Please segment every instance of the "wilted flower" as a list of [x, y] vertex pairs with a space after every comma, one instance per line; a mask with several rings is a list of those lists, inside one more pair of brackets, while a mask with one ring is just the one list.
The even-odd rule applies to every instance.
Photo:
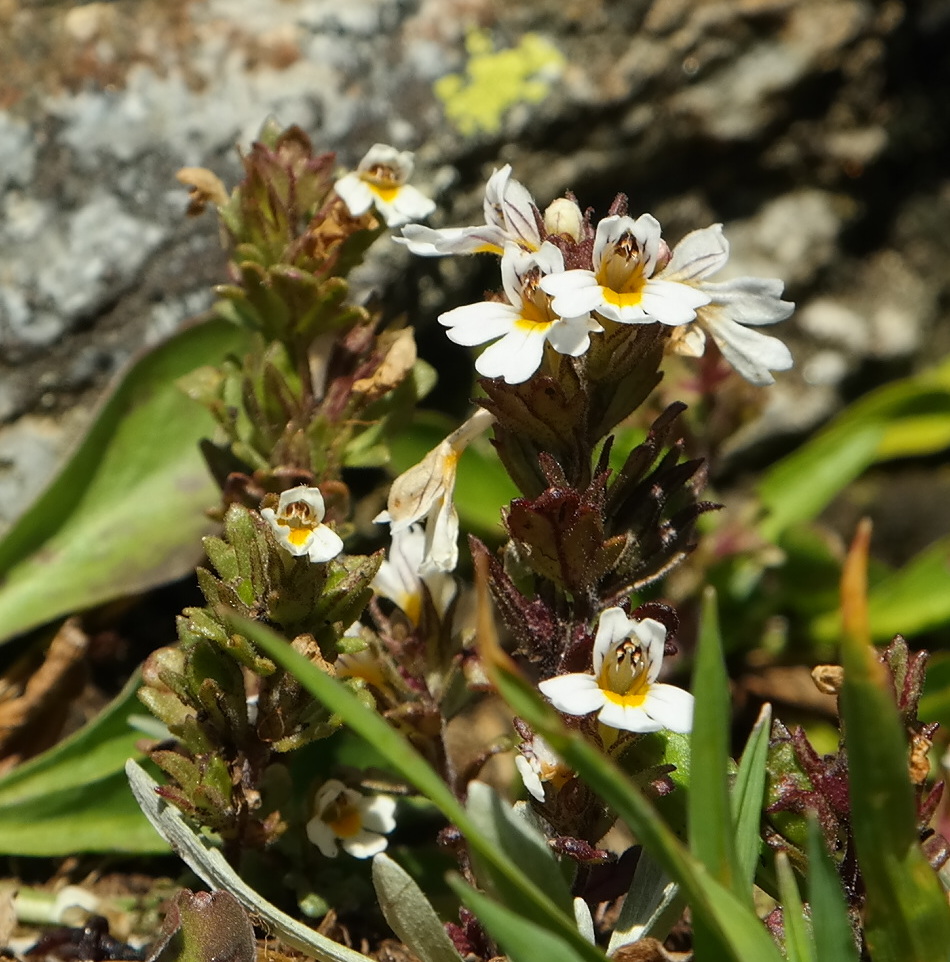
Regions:
[[753, 384], [764, 385], [775, 383], [771, 371], [789, 370], [793, 363], [791, 353], [781, 340], [748, 328], [776, 323], [788, 318], [794, 309], [793, 303], [781, 299], [784, 285], [780, 279], [744, 277], [717, 283], [704, 280], [724, 266], [728, 258], [729, 246], [719, 223], [690, 233], [674, 248], [671, 259], [660, 275], [664, 279], [692, 287], [707, 299], [697, 310], [696, 324], [688, 338], [678, 338], [673, 348], [689, 356], [701, 356], [704, 348], [704, 331], [712, 337], [726, 360], [737, 372]]
[[515, 765], [528, 792], [540, 802], [544, 802], [545, 796], [543, 784], [549, 781], [555, 789], [559, 789], [573, 777], [573, 772], [553, 751], [544, 739], [537, 735], [533, 735], [519, 746], [520, 753], [515, 759]]
[[605, 610], [601, 615], [593, 648], [593, 674], [573, 673], [552, 678], [540, 683], [540, 689], [558, 710], [571, 715], [584, 715], [597, 710], [600, 722], [610, 727], [641, 733], [667, 729], [677, 732], [688, 732], [692, 726], [693, 695], [674, 686], [656, 683], [662, 663], [666, 633], [665, 626], [652, 619], [632, 620], [618, 606]]
[[384, 144], [374, 144], [360, 162], [356, 171], [345, 175], [335, 183], [335, 191], [343, 200], [352, 216], [358, 217], [374, 205], [383, 216], [388, 226], [397, 227], [427, 216], [435, 209], [435, 203], [407, 182], [413, 170], [413, 154]]
[[395, 479], [391, 487], [386, 510], [374, 518], [378, 523], [391, 523], [391, 533], [395, 535], [424, 520], [425, 534], [423, 558], [417, 569], [421, 575], [428, 575], [436, 571], [448, 572], [454, 570], [458, 560], [458, 539], [459, 521], [453, 498], [458, 461], [468, 444], [494, 421], [493, 415], [480, 409], [428, 454], [423, 460]]
[[507, 245], [501, 264], [503, 286], [510, 303], [486, 301], [453, 309], [441, 315], [438, 322], [449, 328], [448, 337], [455, 343], [471, 346], [498, 339], [479, 356], [475, 364], [477, 372], [489, 377], [503, 377], [508, 384], [520, 383], [528, 379], [541, 365], [545, 345], [549, 343], [559, 353], [577, 357], [586, 352], [590, 343], [590, 332], [603, 330], [589, 313], [579, 312], [578, 316], [558, 316], [552, 308], [551, 299], [542, 288], [543, 278], [552, 272], [563, 271], [563, 254], [552, 244], [546, 241], [536, 253], [529, 253], [512, 244]]
[[698, 307], [708, 302], [709, 297], [694, 287], [667, 278], [654, 276], [666, 251], [659, 222], [650, 214], [643, 214], [637, 219], [619, 215], [605, 217], [597, 226], [593, 249], [593, 270], [571, 270], [543, 278], [541, 288], [553, 297], [553, 310], [561, 316], [573, 316], [593, 311], [608, 319], [623, 323], [652, 323], [656, 321], [672, 326], [681, 325], [693, 320]]
[[487, 183], [483, 207], [486, 225], [461, 228], [435, 229], [419, 225], [409, 225], [402, 230], [403, 237], [394, 239], [405, 244], [412, 253], [422, 256], [438, 256], [489, 252], [501, 255], [509, 242], [527, 251], [537, 251], [542, 244], [537, 222], [536, 208], [531, 195], [524, 186], [512, 178], [510, 164], [494, 171]]
[[381, 795], [367, 796], [346, 787], [339, 780], [330, 779], [320, 788], [314, 799], [314, 816], [306, 823], [306, 832], [309, 839], [327, 857], [336, 857], [340, 843], [345, 851], [357, 858], [369, 858], [385, 850], [388, 841], [384, 836], [395, 828], [395, 801], [392, 797]]
[[343, 550], [343, 542], [335, 532], [322, 522], [325, 515], [325, 505], [320, 489], [313, 487], [299, 486], [281, 493], [276, 510], [270, 507], [261, 508], [260, 514], [270, 525], [280, 546], [295, 556], [308, 555], [311, 562], [327, 562]]
[[447, 572], [439, 570], [420, 575], [425, 556], [426, 535], [422, 525], [412, 525], [392, 531], [392, 540], [387, 560], [382, 562], [371, 584], [377, 594], [394, 602], [404, 613], [414, 625], [418, 625], [423, 609], [423, 584], [427, 588], [437, 611], [442, 616], [456, 593], [455, 579]]

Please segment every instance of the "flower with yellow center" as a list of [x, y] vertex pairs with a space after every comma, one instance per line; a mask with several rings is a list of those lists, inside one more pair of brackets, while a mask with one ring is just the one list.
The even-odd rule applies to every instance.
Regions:
[[325, 515], [325, 505], [321, 492], [315, 487], [300, 486], [281, 492], [276, 509], [266, 506], [260, 510], [261, 517], [270, 524], [279, 545], [294, 556], [308, 556], [311, 562], [326, 562], [338, 555], [343, 550], [343, 542], [335, 532], [322, 522]]
[[413, 153], [382, 144], [374, 144], [360, 162], [356, 171], [346, 174], [336, 182], [335, 189], [353, 217], [358, 217], [367, 212], [374, 205], [390, 227], [397, 227], [428, 216], [435, 208], [435, 203], [407, 182], [413, 171]]
[[519, 182], [511, 177], [511, 165], [506, 165], [493, 172], [486, 185], [483, 207], [485, 225], [472, 227], [436, 229], [414, 224], [403, 227], [401, 238], [395, 238], [396, 242], [403, 243], [413, 254], [430, 257], [454, 254], [493, 253], [501, 256], [507, 243], [513, 243], [529, 252], [537, 251], [541, 244], [536, 205], [528, 190]]
[[385, 836], [395, 828], [395, 799], [384, 795], [367, 796], [347, 787], [337, 779], [330, 779], [320, 788], [314, 799], [314, 816], [306, 823], [306, 832], [309, 839], [327, 857], [336, 857], [340, 845], [348, 853], [358, 858], [369, 858], [385, 850], [387, 843]]
[[709, 302], [709, 297], [694, 286], [655, 276], [658, 268], [669, 255], [661, 236], [660, 224], [651, 214], [644, 214], [635, 220], [627, 216], [612, 215], [598, 222], [593, 248], [593, 270], [570, 270], [544, 278], [541, 288], [553, 297], [553, 310], [563, 317], [594, 311], [603, 317], [617, 322], [635, 324], [659, 322], [671, 326], [686, 324], [695, 318], [697, 308]]
[[609, 727], [640, 733], [666, 729], [681, 733], [688, 732], [692, 727], [693, 695], [677, 687], [656, 682], [662, 665], [666, 628], [654, 619], [631, 620], [620, 607], [604, 610], [600, 618], [593, 649], [593, 674], [575, 673], [552, 678], [540, 683], [540, 689], [558, 710], [571, 715], [585, 715], [598, 710], [598, 720]]
[[591, 332], [603, 330], [586, 310], [575, 316], [559, 316], [552, 308], [551, 299], [541, 287], [546, 276], [564, 269], [563, 255], [559, 249], [546, 241], [536, 253], [530, 253], [513, 244], [508, 244], [501, 262], [502, 282], [509, 302], [487, 301], [460, 307], [442, 314], [438, 320], [448, 331], [449, 340], [467, 347], [495, 340], [478, 358], [475, 365], [477, 371], [486, 377], [502, 377], [509, 384], [522, 383], [539, 369], [547, 343], [560, 354], [580, 356], [589, 349]]

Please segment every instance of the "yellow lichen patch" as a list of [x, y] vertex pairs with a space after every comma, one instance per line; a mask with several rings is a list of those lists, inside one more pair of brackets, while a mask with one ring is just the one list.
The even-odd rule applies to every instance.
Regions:
[[460, 133], [469, 137], [481, 132], [495, 133], [500, 130], [505, 113], [518, 103], [538, 103], [548, 95], [553, 81], [560, 75], [566, 59], [555, 46], [536, 34], [525, 34], [516, 47], [495, 52], [488, 31], [472, 30], [466, 40], [466, 48], [470, 58], [464, 74], [450, 74], [439, 79], [434, 86], [434, 92], [443, 103], [447, 118]]

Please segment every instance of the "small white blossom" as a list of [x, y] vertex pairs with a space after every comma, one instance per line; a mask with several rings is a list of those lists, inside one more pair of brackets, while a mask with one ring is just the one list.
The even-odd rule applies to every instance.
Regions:
[[382, 144], [374, 144], [360, 162], [356, 171], [346, 174], [335, 183], [335, 190], [345, 203], [351, 215], [358, 217], [374, 206], [382, 215], [389, 227], [397, 227], [428, 216], [436, 208], [433, 201], [407, 182], [413, 170], [413, 153]]
[[405, 531], [418, 522], [425, 521], [424, 557], [418, 567], [419, 574], [426, 575], [439, 571], [453, 572], [458, 560], [458, 544], [459, 521], [453, 498], [458, 462], [467, 445], [494, 422], [494, 416], [484, 410], [479, 410], [415, 465], [394, 480], [390, 490], [386, 510], [373, 519], [380, 523], [390, 523], [392, 535]]
[[576, 673], [559, 676], [540, 683], [540, 689], [558, 710], [571, 715], [584, 715], [598, 710], [599, 721], [610, 727], [640, 733], [667, 729], [677, 732], [688, 732], [692, 727], [693, 695], [674, 686], [656, 683], [662, 663], [666, 632], [662, 624], [652, 619], [632, 620], [618, 606], [604, 611], [600, 618], [593, 649], [593, 674]]
[[314, 799], [314, 816], [306, 823], [306, 832], [309, 839], [327, 857], [337, 857], [339, 844], [347, 852], [357, 858], [369, 858], [385, 850], [387, 843], [385, 836], [395, 828], [395, 800], [387, 795], [366, 796], [346, 787], [339, 780], [330, 779], [320, 788]]
[[627, 216], [613, 215], [600, 221], [596, 231], [593, 249], [593, 270], [571, 270], [543, 278], [541, 288], [553, 297], [553, 310], [564, 317], [593, 311], [615, 322], [637, 324], [658, 322], [672, 326], [688, 323], [695, 318], [697, 308], [709, 301], [709, 297], [692, 286], [654, 275], [666, 253], [659, 222], [648, 213], [635, 220]]
[[[711, 336], [728, 363], [747, 380], [756, 385], [767, 385], [775, 382], [771, 372], [788, 370], [793, 364], [791, 353], [782, 341], [749, 328], [777, 323], [788, 318], [794, 309], [793, 303], [781, 299], [783, 284], [780, 279], [743, 277], [723, 282], [710, 282], [705, 279], [722, 267], [728, 259], [729, 246], [719, 223], [690, 233], [674, 248], [671, 259], [660, 275], [667, 280], [691, 286], [706, 297], [706, 303], [697, 308], [696, 326]], [[689, 338], [683, 337], [674, 341], [674, 349], [689, 356], [702, 356], [705, 339], [694, 334]]]
[[532, 796], [542, 803], [545, 799], [544, 783], [550, 782], [557, 791], [575, 774], [553, 751], [544, 739], [534, 734], [530, 739], [518, 746], [520, 753], [515, 759], [516, 768], [519, 773], [526, 788]]
[[410, 225], [402, 229], [403, 237], [395, 240], [406, 245], [412, 253], [421, 256], [438, 256], [487, 252], [501, 255], [507, 243], [512, 243], [528, 251], [537, 251], [542, 244], [537, 222], [536, 208], [531, 195], [524, 186], [512, 178], [510, 165], [506, 165], [499, 170], [495, 170], [487, 182], [483, 207], [485, 225], [460, 228], [435, 229], [419, 225]]
[[260, 514], [270, 525], [280, 546], [295, 556], [307, 555], [311, 562], [326, 562], [338, 555], [343, 550], [343, 542], [333, 530], [322, 522], [325, 515], [325, 504], [319, 488], [299, 486], [281, 493], [276, 510], [269, 507], [262, 508]]
[[541, 364], [546, 343], [560, 353], [578, 357], [589, 349], [591, 332], [603, 330], [585, 311], [575, 316], [558, 316], [552, 307], [551, 299], [540, 287], [546, 275], [563, 270], [563, 254], [552, 244], [546, 241], [536, 253], [529, 253], [512, 244], [507, 245], [501, 264], [503, 286], [510, 303], [487, 301], [457, 308], [441, 315], [438, 322], [449, 328], [448, 337], [455, 343], [471, 346], [495, 340], [476, 360], [475, 369], [486, 377], [503, 377], [508, 384], [522, 383], [535, 373]]
[[425, 558], [426, 535], [422, 526], [416, 524], [404, 529], [393, 530], [391, 545], [387, 559], [382, 562], [371, 584], [377, 594], [394, 602], [413, 624], [418, 625], [422, 614], [424, 598], [423, 585], [427, 588], [437, 611], [440, 615], [444, 614], [456, 593], [456, 583], [451, 575], [443, 571], [435, 571], [425, 574], [419, 574]]

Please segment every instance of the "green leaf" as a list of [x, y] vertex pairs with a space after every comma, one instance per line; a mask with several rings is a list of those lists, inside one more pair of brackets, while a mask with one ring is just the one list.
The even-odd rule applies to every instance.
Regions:
[[771, 705], [765, 704], [748, 739], [740, 761], [736, 778], [731, 794], [732, 812], [735, 828], [736, 859], [740, 884], [746, 890], [751, 892], [762, 844], [760, 831], [762, 810], [767, 774], [766, 766], [768, 754], [772, 712]]
[[813, 944], [805, 922], [803, 906], [793, 870], [786, 853], [781, 851], [777, 853], [775, 862], [777, 873], [785, 938], [785, 946], [788, 962], [816, 962]]
[[691, 784], [688, 802], [688, 825], [691, 851], [721, 883], [751, 905], [751, 890], [740, 875], [733, 836], [733, 818], [727, 777], [730, 763], [728, 744], [731, 721], [729, 687], [723, 657], [714, 590], [707, 587], [704, 597], [693, 684], [695, 705], [691, 742]]
[[855, 630], [848, 633], [843, 647], [844, 679], [841, 702], [848, 759], [852, 825], [858, 859], [866, 889], [865, 933], [874, 962], [926, 962], [945, 957], [950, 940], [950, 913], [942, 887], [921, 850], [917, 833], [914, 794], [907, 770], [907, 744], [886, 672], [874, 649]]
[[421, 962], [461, 962], [461, 958], [430, 903], [412, 877], [386, 854], [380, 853], [374, 857], [372, 869], [373, 880], [378, 900], [386, 920], [395, 933]]
[[319, 962], [367, 962], [368, 957], [334, 941], [300, 923], [265, 900], [244, 882], [207, 835], [201, 834], [189, 825], [178, 810], [157, 794], [158, 785], [135, 761], [131, 760], [126, 764], [126, 774], [135, 798], [150, 822], [188, 866], [213, 890], [224, 890], [232, 894], [245, 909], [263, 922], [268, 931], [290, 946]]
[[815, 945], [820, 946], [822, 962], [858, 962], [858, 955], [838, 874], [828, 853], [816, 817], [812, 814], [809, 819], [808, 834], [808, 898], [810, 906], [813, 936]]
[[687, 851], [637, 787], [614, 764], [579, 735], [568, 730], [553, 710], [503, 656], [488, 653], [484, 660], [490, 676], [511, 709], [548, 741], [552, 748], [574, 768], [632, 830], [644, 847], [680, 887], [691, 908], [694, 919], [699, 919], [713, 931], [726, 954], [719, 956], [739, 962], [782, 962], [778, 949], [746, 900], [741, 900], [709, 873], [705, 866]]
[[170, 581], [192, 570], [200, 552], [200, 538], [213, 528], [204, 510], [219, 501], [218, 489], [208, 473], [196, 445], [215, 430], [211, 414], [183, 394], [175, 380], [203, 364], [220, 362], [229, 352], [240, 350], [247, 335], [218, 319], [189, 327], [135, 361], [124, 373], [98, 413], [90, 429], [49, 487], [0, 541], [0, 569], [6, 576], [0, 589], [0, 641], [66, 614]]
[[479, 892], [454, 875], [449, 875], [449, 883], [465, 904], [483, 924], [490, 935], [501, 945], [511, 962], [579, 962], [586, 958], [596, 958], [604, 962], [605, 956], [593, 946], [589, 946], [592, 954], [580, 955], [569, 943], [546, 927], [537, 924]]
[[544, 893], [537, 888], [508, 854], [499, 850], [481, 831], [442, 779], [407, 740], [338, 680], [322, 672], [301, 655], [292, 649], [286, 641], [262, 625], [221, 611], [235, 630], [249, 638], [279, 664], [292, 673], [315, 698], [370, 744], [423, 795], [429, 799], [464, 835], [474, 855], [490, 866], [496, 878], [504, 878], [509, 891], [518, 893], [519, 909], [525, 917], [541, 924], [573, 946], [582, 958], [602, 961], [601, 955], [577, 932], [572, 911], [567, 915]]
[[[472, 781], [468, 787], [467, 809], [470, 817], [481, 833], [492, 845], [512, 858], [534, 885], [567, 914], [573, 911], [570, 891], [559, 866], [545, 838], [529, 823], [528, 818], [501, 800], [491, 787], [479, 781]], [[479, 884], [506, 904], [515, 907], [518, 903], [518, 892], [510, 892], [505, 875], [496, 873], [490, 863], [484, 863], [476, 857], [476, 874]]]
[[638, 859], [632, 882], [623, 903], [608, 945], [608, 955], [612, 956], [617, 949], [649, 936], [662, 941], [681, 914], [684, 906], [679, 887], [671, 881], [658, 862], [647, 851], [642, 850]]
[[26, 855], [66, 855], [78, 852], [165, 852], [166, 846], [144, 819], [128, 790], [122, 770], [128, 757], [141, 755], [135, 746], [142, 734], [131, 727], [128, 719], [142, 709], [135, 696], [141, 680], [137, 671], [116, 699], [87, 725], [49, 750], [14, 769], [0, 780], [0, 853]]

